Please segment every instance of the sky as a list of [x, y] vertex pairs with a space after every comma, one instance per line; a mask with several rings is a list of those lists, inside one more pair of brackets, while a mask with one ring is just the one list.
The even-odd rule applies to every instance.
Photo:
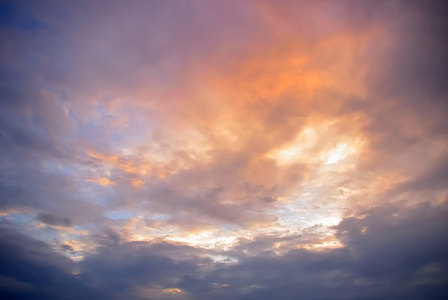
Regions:
[[89, 1], [1, 1], [0, 6], [0, 291], [1, 299], [228, 300], [311, 300], [448, 299], [448, 7], [444, 1], [295, 0]]

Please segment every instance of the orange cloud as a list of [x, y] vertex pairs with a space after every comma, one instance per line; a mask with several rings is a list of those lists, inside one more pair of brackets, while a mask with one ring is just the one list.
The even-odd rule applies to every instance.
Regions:
[[102, 186], [114, 186], [116, 184], [115, 182], [108, 179], [109, 178], [101, 177], [103, 178], [93, 179], [87, 179], [84, 181], [89, 182], [95, 183]]

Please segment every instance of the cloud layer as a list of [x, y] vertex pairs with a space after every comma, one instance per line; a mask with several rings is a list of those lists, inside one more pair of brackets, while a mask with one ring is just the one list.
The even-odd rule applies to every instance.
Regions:
[[180, 3], [149, 1], [82, 1], [62, 3], [58, 1], [3, 1], [0, 5], [0, 79], [0, 176], [1, 258], [0, 293], [5, 299], [284, 299], [387, 299], [446, 299], [448, 282], [446, 237], [448, 161], [447, 152], [447, 46], [446, 5], [441, 1], [314, 1], [199, 1]]

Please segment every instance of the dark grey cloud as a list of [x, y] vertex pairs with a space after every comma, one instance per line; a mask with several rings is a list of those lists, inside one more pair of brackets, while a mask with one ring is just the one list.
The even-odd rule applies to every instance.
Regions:
[[[169, 253], [171, 245], [157, 245], [154, 247], [146, 242], [130, 242], [113, 247], [103, 248], [96, 254], [85, 258], [80, 264], [83, 278], [88, 281], [98, 282], [99, 286], [115, 294], [120, 294], [123, 299], [127, 293], [132, 293], [134, 289], [144, 286], [154, 287], [161, 286], [168, 288], [174, 286], [189, 286], [183, 281], [188, 281], [190, 277], [198, 280], [200, 276], [200, 264], [211, 263], [208, 259], [194, 257], [187, 260], [182, 260], [182, 256], [177, 256], [176, 259], [170, 258], [164, 251], [165, 247]], [[179, 246], [176, 250], [181, 253], [190, 250], [189, 247]]]
[[47, 213], [41, 213], [35, 218], [39, 221], [49, 225], [58, 226], [70, 227], [72, 224], [71, 220], [68, 218], [57, 216]]
[[[144, 298], [136, 292], [143, 287], [156, 289], [175, 288], [183, 291], [178, 297], [188, 299], [187, 294], [197, 299], [295, 299], [299, 296], [308, 299], [383, 299], [389, 297], [396, 299], [421, 299], [427, 297], [439, 300], [448, 297], [448, 262], [446, 256], [448, 241], [443, 234], [448, 224], [448, 204], [433, 205], [424, 203], [420, 205], [405, 208], [395, 205], [373, 209], [362, 216], [344, 219], [335, 229], [344, 244], [343, 248], [314, 251], [303, 249], [289, 249], [284, 255], [262, 252], [245, 252], [246, 246], [227, 251], [208, 250], [164, 242], [120, 242], [112, 236], [113, 243], [102, 243], [95, 254], [87, 255], [83, 261], [76, 263], [56, 253], [46, 244], [3, 227], [0, 247], [2, 263], [2, 295], [13, 295], [19, 299], [35, 296], [39, 299], [52, 299], [64, 292], [73, 299], [81, 295], [88, 299], [113, 294], [116, 299]], [[233, 258], [233, 263], [214, 262], [208, 255], [225, 255]], [[272, 237], [259, 237], [259, 242], [248, 248], [263, 247], [262, 240], [269, 244]], [[157, 299], [156, 295], [147, 294], [147, 299]], [[78, 275], [71, 274], [71, 270], [77, 270]]]
[[106, 298], [111, 296], [99, 292], [97, 289], [91, 287], [88, 282], [82, 282], [71, 272], [75, 272], [76, 268], [75, 263], [66, 257], [54, 252], [49, 245], [44, 242], [33, 239], [6, 227], [2, 226], [0, 230], [0, 259], [1, 263], [0, 274], [0, 297], [3, 299], [81, 299], [79, 298], [91, 299]]
[[284, 256], [261, 255], [253, 257], [240, 257], [239, 263], [228, 267], [214, 274], [216, 281], [230, 283], [235, 287], [253, 287], [246, 291], [247, 295], [238, 295], [236, 299], [295, 299], [299, 296], [308, 299], [379, 299], [390, 297], [397, 299], [421, 299], [429, 296], [439, 300], [447, 296], [448, 264], [446, 253], [448, 246], [448, 240], [442, 237], [447, 224], [448, 208], [446, 204], [435, 206], [426, 203], [405, 209], [395, 206], [374, 209], [361, 218], [346, 218], [336, 228], [339, 236], [344, 244], [344, 248], [326, 250], [314, 252], [306, 250], [292, 250]]

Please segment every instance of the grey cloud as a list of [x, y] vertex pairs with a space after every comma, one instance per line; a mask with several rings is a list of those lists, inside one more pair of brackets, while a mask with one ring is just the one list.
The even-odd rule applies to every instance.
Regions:
[[60, 244], [60, 247], [64, 252], [75, 253], [74, 248], [71, 246], [66, 244], [62, 244], [61, 246]]
[[[70, 216], [69, 221], [76, 224], [82, 224], [86, 222], [94, 222], [100, 224], [107, 220], [103, 215], [104, 210], [99, 205], [89, 202], [88, 199], [82, 199], [80, 194], [76, 193], [77, 180], [75, 176], [53, 173], [33, 164], [23, 166], [20, 162], [14, 162], [13, 165], [4, 169], [0, 182], [0, 209], [7, 209], [29, 210], [38, 212], [43, 211], [53, 216]], [[44, 215], [43, 220], [49, 222], [55, 222], [65, 226], [69, 226], [68, 220], [63, 220], [58, 217], [53, 218], [49, 216]]]
[[0, 297], [3, 299], [43, 299], [91, 299], [106, 298], [110, 297], [94, 289], [87, 283], [81, 281], [71, 272], [75, 270], [76, 264], [69, 259], [61, 255], [56, 253], [44, 242], [35, 240], [6, 227], [2, 226], [0, 229], [0, 259], [1, 263], [0, 276]]
[[119, 245], [121, 240], [120, 234], [112, 229], [110, 228], [104, 228], [104, 229], [94, 232], [90, 235], [89, 239], [100, 246], [101, 247], [106, 247], [110, 246]]
[[52, 225], [55, 226], [61, 226], [68, 227], [72, 226], [72, 223], [70, 219], [53, 215], [54, 214], [46, 213], [40, 213], [36, 218], [37, 220], [46, 224]]
[[[37, 287], [28, 294], [42, 295], [42, 287], [56, 288], [64, 285], [62, 281], [74, 284], [87, 299], [113, 292], [115, 299], [129, 299], [130, 295], [140, 299], [134, 292], [143, 287], [158, 289], [175, 288], [182, 290], [183, 294], [175, 295], [181, 299], [250, 299], [295, 299], [299, 297], [318, 300], [332, 298], [347, 300], [364, 299], [374, 300], [387, 298], [416, 300], [428, 297], [439, 300], [445, 299], [448, 295], [448, 265], [446, 259], [448, 243], [443, 234], [447, 225], [448, 207], [446, 203], [435, 206], [426, 204], [404, 208], [398, 205], [378, 208], [367, 212], [362, 217], [345, 219], [335, 228], [345, 248], [311, 251], [303, 249], [289, 250], [283, 256], [261, 251], [249, 256], [243, 254], [243, 248], [219, 252], [163, 242], [132, 242], [104, 243], [95, 254], [86, 255], [83, 261], [76, 263], [54, 253], [46, 244], [6, 229], [2, 229], [1, 258], [8, 261], [1, 273], [10, 288], [3, 293], [11, 293], [16, 285]], [[207, 255], [228, 255], [238, 260], [232, 263], [213, 262]], [[30, 276], [27, 266], [48, 269], [44, 275]], [[263, 239], [270, 244], [273, 237], [259, 237], [259, 242], [250, 247], [261, 247]], [[68, 273], [70, 269], [76, 267], [80, 273], [75, 276]], [[53, 274], [58, 274], [59, 281], [53, 278]]]
[[339, 236], [344, 243], [344, 248], [314, 252], [303, 250], [293, 250], [283, 256], [268, 256], [264, 253], [256, 257], [241, 257], [240, 262], [221, 271], [218, 276], [222, 282], [255, 287], [245, 295], [239, 295], [237, 299], [269, 299], [273, 297], [281, 299], [295, 299], [299, 296], [308, 299], [379, 299], [390, 297], [397, 299], [421, 299], [429, 296], [440, 300], [448, 295], [448, 266], [445, 253], [448, 249], [448, 240], [443, 238], [443, 232], [447, 225], [447, 205], [432, 206], [426, 203], [418, 206], [405, 209], [397, 207], [379, 208], [368, 213], [362, 218], [345, 218], [337, 228]]
[[[196, 278], [200, 277], [198, 265], [203, 261], [207, 263], [210, 261], [198, 258], [195, 258], [184, 261], [178, 257], [175, 259], [171, 258], [164, 253], [159, 253], [161, 247], [163, 252], [164, 245], [155, 246], [159, 249], [152, 250], [153, 246], [146, 242], [130, 242], [112, 247], [106, 247], [94, 255], [86, 257], [80, 264], [82, 272], [82, 277], [90, 281], [99, 282], [99, 285], [114, 293], [121, 294], [123, 298], [134, 289], [140, 286], [156, 287], [161, 285], [165, 287], [182, 286], [182, 282], [190, 277]], [[171, 247], [167, 244], [168, 252]], [[183, 252], [181, 248], [179, 251]]]

